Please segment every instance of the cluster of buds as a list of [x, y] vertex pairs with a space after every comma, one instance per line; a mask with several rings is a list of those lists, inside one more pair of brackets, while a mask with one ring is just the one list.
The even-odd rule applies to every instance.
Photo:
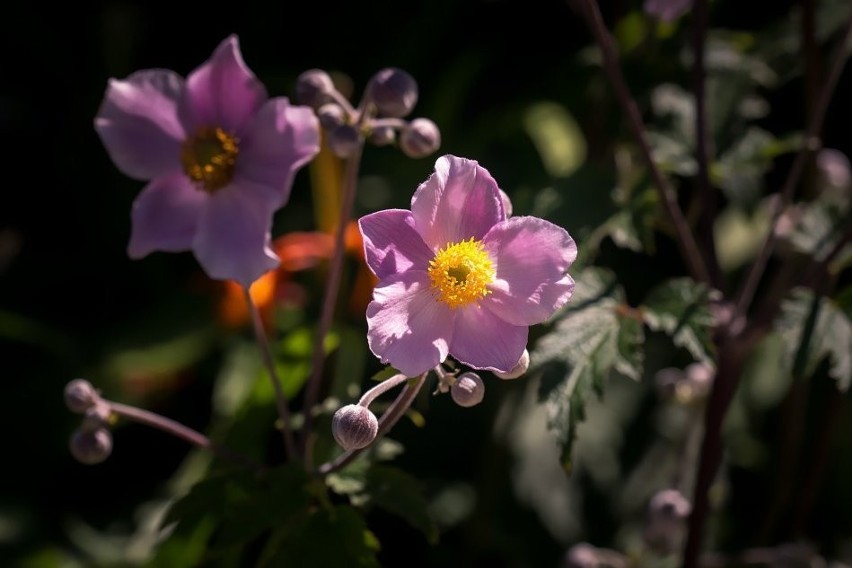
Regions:
[[326, 133], [329, 146], [338, 157], [347, 158], [365, 141], [378, 146], [382, 146], [397, 143], [402, 152], [412, 158], [426, 157], [437, 151], [441, 143], [440, 131], [434, 122], [425, 118], [405, 119], [412, 111], [418, 100], [418, 86], [412, 76], [403, 70], [395, 68], [385, 68], [376, 73], [367, 84], [360, 104], [355, 108], [337, 88], [329, 74], [323, 70], [313, 69], [303, 72], [297, 79], [294, 96], [297, 102], [312, 107]]
[[104, 461], [112, 452], [112, 436], [110, 430], [113, 418], [111, 409], [101, 398], [90, 382], [83, 379], [74, 379], [66, 385], [64, 392], [65, 403], [71, 411], [83, 415], [83, 419], [80, 426], [72, 433], [70, 440], [70, 450], [75, 459], [85, 464], [96, 464]]
[[705, 363], [696, 362], [683, 369], [673, 367], [661, 369], [655, 376], [655, 385], [659, 396], [665, 400], [674, 400], [681, 404], [690, 404], [705, 400], [712, 386], [715, 374], [713, 369]]

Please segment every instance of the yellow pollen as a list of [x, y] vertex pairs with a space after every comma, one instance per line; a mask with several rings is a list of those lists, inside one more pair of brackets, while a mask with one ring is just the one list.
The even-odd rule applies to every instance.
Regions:
[[434, 259], [430, 261], [428, 272], [432, 287], [436, 293], [438, 299], [454, 309], [479, 301], [491, 292], [486, 288], [494, 279], [495, 274], [492, 263], [481, 242], [471, 238], [465, 241], [448, 245], [436, 253]]
[[217, 190], [226, 185], [231, 181], [236, 160], [239, 151], [237, 138], [218, 127], [214, 128], [205, 126], [200, 128], [185, 140], [182, 146], [180, 159], [186, 174], [203, 189], [209, 192]]

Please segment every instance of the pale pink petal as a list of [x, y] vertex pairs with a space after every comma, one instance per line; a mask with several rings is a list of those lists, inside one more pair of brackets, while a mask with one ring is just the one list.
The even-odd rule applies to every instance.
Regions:
[[149, 180], [172, 171], [180, 171], [180, 146], [186, 134], [177, 114], [178, 101], [184, 94], [184, 80], [172, 71], [154, 69], [136, 72], [123, 80], [111, 79], [94, 122], [95, 128], [113, 162], [126, 175], [134, 179]]
[[412, 199], [411, 208], [418, 231], [428, 246], [435, 251], [447, 245], [471, 238], [481, 240], [492, 226], [506, 218], [497, 184], [490, 174], [475, 161], [447, 155], [437, 159], [434, 173], [418, 187]]
[[221, 280], [232, 279], [247, 287], [267, 271], [278, 266], [279, 260], [270, 247], [270, 232], [274, 208], [260, 189], [251, 186], [231, 184], [213, 193], [199, 220], [198, 229], [193, 242], [194, 253], [205, 271], [211, 278]]
[[458, 310], [449, 350], [450, 354], [460, 362], [472, 368], [503, 372], [509, 372], [515, 367], [527, 345], [529, 327], [512, 325], [506, 322], [483, 306], [472, 305]]
[[308, 107], [290, 105], [286, 98], [278, 97], [265, 103], [246, 129], [239, 142], [240, 153], [235, 168], [235, 183], [239, 184], [244, 179], [261, 186], [266, 186], [273, 195], [279, 207], [284, 205], [288, 200], [295, 172], [313, 158], [319, 151], [320, 138], [319, 123], [313, 111]]
[[382, 360], [406, 375], [412, 377], [427, 371], [445, 360], [452, 335], [454, 314], [447, 306], [435, 299], [431, 291], [428, 276], [425, 271], [411, 270], [390, 277], [378, 284], [374, 291], [374, 299], [367, 308], [368, 342], [371, 351]]
[[521, 216], [512, 218], [493, 227], [482, 241], [494, 263], [495, 280], [489, 287], [491, 293], [483, 300], [483, 304], [505, 321], [518, 325], [531, 325], [543, 322], [571, 298], [575, 281], [565, 273], [577, 257], [577, 248], [575, 242], [565, 230], [547, 221], [534, 217]]
[[219, 127], [238, 137], [242, 135], [245, 127], [267, 99], [266, 89], [245, 63], [240, 52], [237, 35], [231, 35], [218, 46], [211, 58], [188, 75], [186, 95], [180, 106], [181, 118], [193, 129], [204, 126], [211, 127]]
[[430, 261], [434, 256], [414, 227], [414, 221], [410, 211], [393, 209], [380, 211], [363, 217], [359, 220], [359, 226], [363, 239], [367, 264], [380, 280], [397, 273], [411, 269], [426, 270]]
[[179, 252], [191, 249], [200, 215], [209, 197], [207, 193], [198, 189], [183, 174], [173, 174], [157, 178], [148, 184], [136, 198], [131, 211], [132, 231], [127, 254], [134, 259], [139, 259], [154, 251]]

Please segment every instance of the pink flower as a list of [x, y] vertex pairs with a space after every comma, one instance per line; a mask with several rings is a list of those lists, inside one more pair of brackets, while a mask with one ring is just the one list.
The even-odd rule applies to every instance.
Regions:
[[189, 74], [186, 80], [169, 69], [140, 70], [123, 80], [111, 79], [94, 125], [111, 159], [122, 172], [132, 178], [149, 181], [135, 201], [132, 210], [132, 231], [127, 253], [137, 260], [156, 250], [172, 252], [192, 250], [205, 272], [214, 279], [233, 279], [247, 286], [280, 262], [270, 247], [270, 232], [274, 212], [287, 202], [295, 173], [319, 151], [319, 125], [311, 109], [292, 105], [284, 97], [269, 99], [265, 88], [243, 61], [236, 35], [223, 40], [210, 59]]
[[566, 272], [578, 254], [575, 242], [565, 230], [540, 218], [525, 216], [507, 218], [498, 187], [492, 176], [475, 161], [448, 155], [437, 159], [434, 173], [415, 191], [410, 210], [386, 210], [367, 215], [358, 221], [364, 240], [367, 263], [379, 280], [367, 311], [369, 347], [376, 356], [408, 376], [416, 376], [443, 362], [448, 355], [473, 368], [509, 373], [516, 366], [527, 344], [529, 326], [544, 321], [571, 298], [575, 282]]

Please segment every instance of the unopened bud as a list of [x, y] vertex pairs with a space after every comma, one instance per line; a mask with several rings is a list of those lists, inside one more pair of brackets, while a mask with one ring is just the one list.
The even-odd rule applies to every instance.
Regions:
[[826, 148], [819, 151], [816, 158], [817, 165], [820, 181], [826, 186], [831, 189], [848, 189], [852, 184], [852, 169], [849, 158], [837, 149]]
[[339, 105], [335, 103], [325, 103], [317, 111], [317, 116], [322, 127], [327, 130], [331, 130], [336, 127], [342, 125], [346, 120], [346, 114], [343, 108]]
[[376, 416], [367, 408], [360, 405], [350, 404], [339, 409], [334, 413], [332, 424], [332, 433], [338, 444], [346, 450], [360, 449], [366, 447], [375, 439], [378, 429], [378, 422]]
[[419, 118], [410, 122], [401, 132], [399, 143], [401, 150], [408, 156], [412, 158], [421, 158], [432, 154], [437, 151], [441, 143], [441, 137], [440, 132], [436, 124], [429, 119]]
[[501, 189], [498, 189], [500, 196], [504, 209], [505, 214], [507, 218], [512, 216], [513, 206], [511, 201], [507, 193]]
[[416, 82], [410, 74], [398, 68], [387, 68], [379, 71], [371, 79], [366, 90], [370, 101], [375, 105], [379, 115], [389, 117], [401, 118], [410, 114], [418, 100], [418, 87]]
[[685, 534], [687, 518], [691, 511], [691, 503], [676, 489], [666, 489], [658, 492], [653, 496], [649, 504], [647, 520], [643, 533], [643, 538], [648, 546], [659, 554], [670, 554], [680, 549]]
[[530, 356], [528, 350], [524, 349], [520, 359], [514, 368], [508, 372], [503, 372], [495, 371], [494, 375], [501, 379], [508, 380], [517, 378], [523, 375], [528, 370], [530, 362]]
[[601, 564], [598, 555], [597, 548], [587, 543], [578, 543], [570, 548], [565, 555], [563, 566], [565, 568], [600, 568]]
[[334, 84], [329, 74], [324, 71], [317, 69], [312, 69], [306, 71], [299, 75], [296, 82], [295, 89], [295, 98], [298, 103], [307, 105], [316, 109], [331, 99], [331, 94], [335, 89]]
[[450, 390], [452, 399], [459, 405], [463, 407], [471, 407], [480, 403], [484, 397], [484, 383], [477, 373], [467, 372], [460, 375], [453, 384]]
[[684, 371], [686, 380], [690, 390], [690, 400], [700, 399], [706, 397], [709, 393], [712, 387], [715, 375], [713, 368], [707, 364], [702, 362], [698, 362], [688, 365]]
[[385, 146], [393, 143], [396, 138], [396, 133], [395, 129], [389, 126], [379, 126], [371, 129], [368, 140], [374, 145], [379, 146]]
[[69, 448], [71, 453], [75, 459], [84, 464], [91, 465], [103, 462], [111, 453], [112, 449], [112, 438], [110, 433], [107, 429], [103, 428], [91, 430], [81, 428], [74, 431], [70, 439]]
[[342, 124], [330, 129], [328, 139], [329, 146], [336, 156], [343, 158], [347, 158], [354, 153], [361, 141], [361, 136], [357, 129], [353, 126], [346, 124]]
[[72, 411], [78, 413], [83, 413], [95, 404], [99, 400], [99, 396], [90, 382], [84, 379], [74, 379], [65, 386], [64, 393], [64, 399], [67, 407]]

